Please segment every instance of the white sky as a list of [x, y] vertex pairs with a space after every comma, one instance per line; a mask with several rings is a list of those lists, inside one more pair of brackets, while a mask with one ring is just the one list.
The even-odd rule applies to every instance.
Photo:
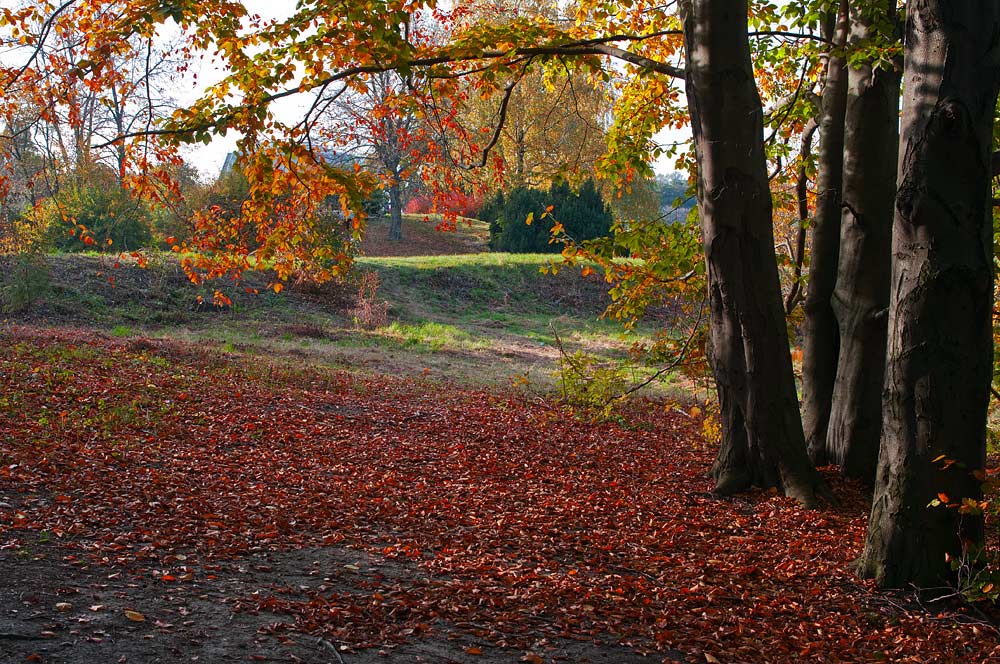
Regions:
[[[189, 163], [197, 168], [205, 180], [211, 182], [217, 177], [227, 154], [235, 150], [239, 134], [230, 130], [225, 136], [214, 136], [210, 145], [200, 144], [184, 147], [181, 152]], [[212, 85], [224, 77], [224, 70], [207, 55], [197, 63], [193, 63], [184, 77], [179, 80], [173, 94], [180, 105], [193, 103], [207, 87]], [[266, 19], [280, 19], [288, 17], [295, 11], [296, 0], [242, 0], [250, 15], [256, 14]], [[284, 107], [291, 106], [293, 111], [297, 103], [291, 100]], [[279, 106], [276, 110], [280, 114], [282, 110]]]

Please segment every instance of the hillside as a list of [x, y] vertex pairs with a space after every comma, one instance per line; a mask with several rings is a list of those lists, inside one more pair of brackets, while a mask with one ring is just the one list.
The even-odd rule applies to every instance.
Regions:
[[[567, 352], [585, 351], [605, 360], [620, 356], [643, 335], [623, 338], [619, 325], [598, 319], [609, 302], [603, 280], [564, 270], [555, 275], [540, 274], [540, 268], [552, 259], [549, 255], [445, 254], [433, 256], [362, 256], [347, 281], [320, 285], [292, 283], [278, 295], [267, 288], [273, 277], [265, 273], [247, 273], [239, 284], [228, 281], [192, 285], [172, 254], [152, 254], [146, 268], [92, 253], [52, 255], [31, 260], [0, 256], [0, 300], [6, 321], [50, 327], [92, 327], [120, 337], [149, 336], [191, 341], [226, 352], [264, 356], [373, 374], [417, 375], [468, 385], [508, 385], [526, 380], [537, 389], [550, 390], [559, 361], [557, 334]], [[197, 305], [199, 296], [208, 302], [217, 288], [233, 299], [233, 308], [221, 311]], [[412, 244], [427, 243], [441, 235], [431, 227], [413, 221]], [[447, 241], [471, 247], [472, 232], [445, 234]], [[376, 288], [359, 300], [362, 283]]]
[[403, 241], [396, 242], [388, 240], [388, 229], [389, 221], [387, 217], [373, 217], [368, 220], [368, 227], [359, 252], [363, 256], [381, 257], [386, 256], [422, 256], [471, 254], [489, 251], [489, 228], [487, 223], [476, 219], [459, 219], [453, 230], [436, 230], [441, 222], [440, 215], [413, 215], [405, 214], [403, 218]]

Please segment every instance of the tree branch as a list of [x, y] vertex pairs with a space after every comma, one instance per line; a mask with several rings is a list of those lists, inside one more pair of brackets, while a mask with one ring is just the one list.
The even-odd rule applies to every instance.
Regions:
[[800, 161], [796, 186], [798, 203], [799, 222], [796, 237], [796, 247], [793, 258], [794, 262], [794, 279], [790, 290], [785, 300], [785, 313], [789, 316], [802, 298], [802, 274], [806, 245], [807, 227], [806, 223], [809, 217], [808, 198], [808, 178], [806, 172], [806, 160], [811, 156], [813, 139], [819, 125], [816, 118], [812, 118], [804, 129], [801, 140]]

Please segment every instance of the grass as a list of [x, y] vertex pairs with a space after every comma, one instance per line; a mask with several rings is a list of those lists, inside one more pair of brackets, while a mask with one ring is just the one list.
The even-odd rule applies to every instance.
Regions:
[[[558, 257], [542, 254], [481, 253], [364, 257], [357, 260], [357, 272], [375, 272], [380, 283], [374, 299], [388, 302], [388, 323], [374, 329], [360, 329], [355, 323], [356, 282], [305, 289], [288, 287], [279, 295], [265, 288], [269, 275], [250, 273], [239, 287], [227, 282], [192, 285], [169, 254], [157, 255], [146, 271], [126, 264], [109, 275], [106, 257], [69, 254], [45, 257], [52, 285], [39, 300], [13, 318], [27, 322], [93, 326], [121, 339], [157, 335], [211, 346], [223, 352], [282, 359], [294, 363], [347, 369], [363, 374], [411, 375], [475, 386], [491, 386], [529, 383], [536, 390], [552, 390], [559, 365], [557, 334], [568, 352], [584, 351], [602, 362], [624, 357], [633, 342], [650, 336], [653, 327], [640, 328], [626, 336], [618, 324], [598, 318], [609, 302], [604, 281], [594, 276], [585, 279], [573, 270], [562, 270], [556, 275], [542, 274], [541, 269]], [[221, 312], [195, 312], [192, 305], [199, 295], [208, 298], [217, 286], [232, 296], [233, 309]], [[259, 294], [249, 294], [244, 287], [258, 288]]]
[[453, 230], [445, 231], [436, 230], [443, 220], [442, 215], [415, 215], [403, 214], [403, 231], [404, 241], [400, 243], [387, 241], [389, 221], [387, 217], [377, 217], [369, 219], [366, 233], [360, 247], [360, 253], [365, 256], [408, 255], [418, 256], [472, 254], [488, 251], [489, 229], [488, 223], [473, 219], [459, 219]]

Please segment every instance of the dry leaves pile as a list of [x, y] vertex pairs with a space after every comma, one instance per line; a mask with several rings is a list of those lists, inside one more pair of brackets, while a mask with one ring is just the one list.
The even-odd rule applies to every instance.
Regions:
[[221, 357], [187, 346], [145, 340], [113, 341], [85, 332], [52, 332], [21, 328], [6, 332], [0, 347], [0, 495], [18, 498], [0, 509], [0, 543], [9, 550], [30, 534], [45, 530], [71, 549], [67, 555], [139, 571], [167, 584], [182, 584], [208, 574], [213, 562], [258, 551], [329, 545], [352, 547], [412, 567], [411, 579], [366, 578], [352, 592], [270, 591], [235, 600], [242, 610], [282, 613], [276, 632], [291, 628], [361, 646], [398, 641], [448, 624], [501, 644], [523, 646], [544, 636], [616, 640], [644, 652], [670, 648], [719, 661], [983, 661], [1000, 656], [997, 634], [989, 627], [960, 623], [961, 616], [903, 610], [857, 582], [847, 567], [861, 545], [867, 508], [857, 488], [830, 477], [842, 505], [826, 511], [806, 512], [787, 499], [764, 493], [723, 501], [709, 494], [710, 452], [698, 449], [698, 422], [653, 404], [637, 404], [626, 426], [577, 422], [556, 409], [507, 394], [466, 391], [396, 378], [362, 379], [345, 374], [323, 375]]

